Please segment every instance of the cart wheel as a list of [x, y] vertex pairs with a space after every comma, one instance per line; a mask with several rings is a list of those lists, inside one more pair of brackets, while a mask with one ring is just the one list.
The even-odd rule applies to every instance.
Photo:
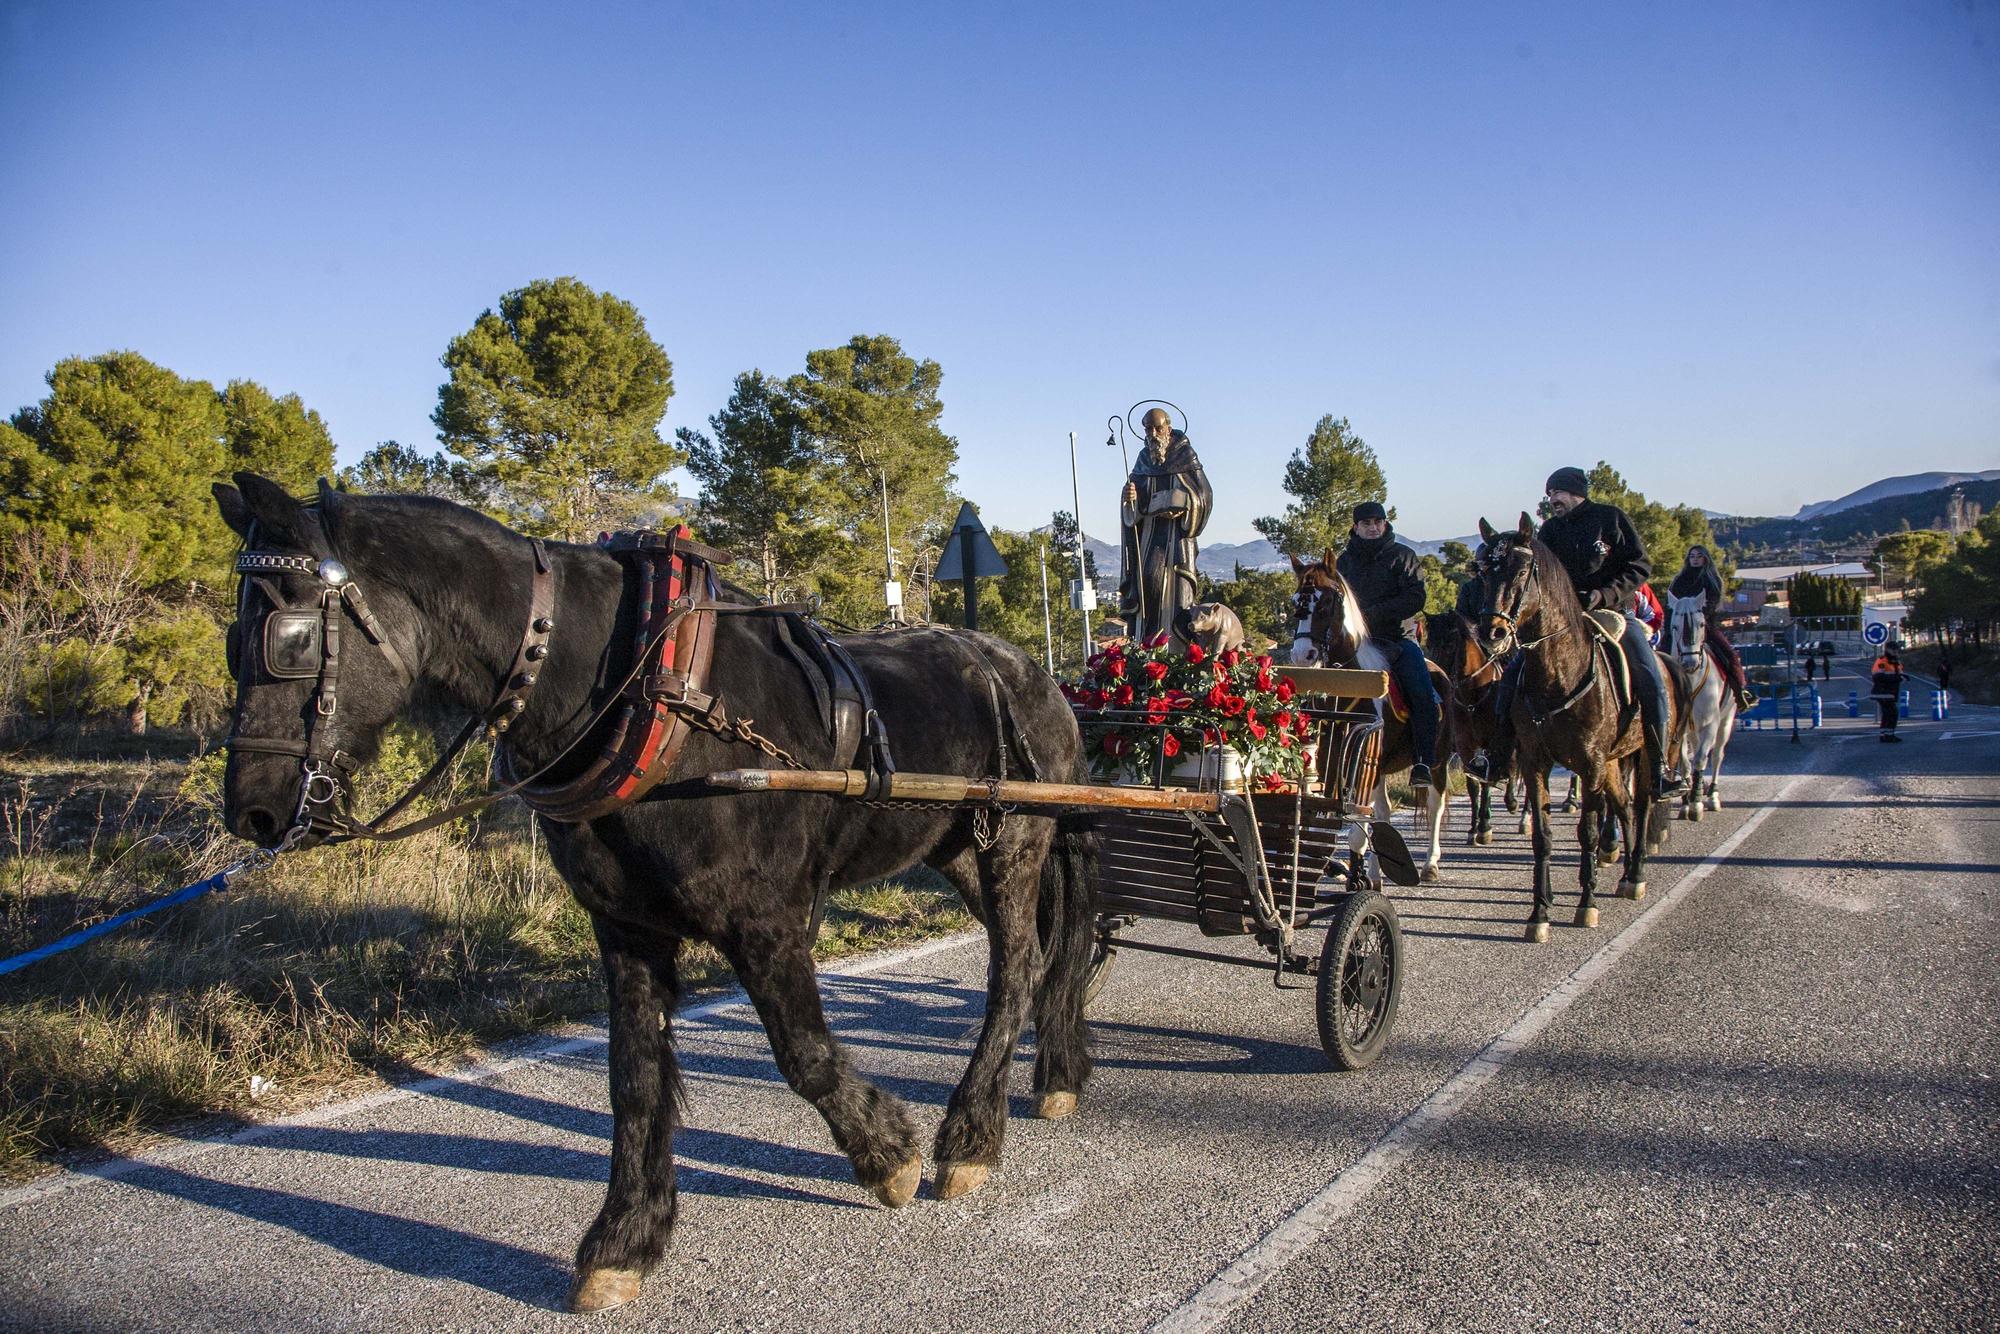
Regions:
[[1086, 1009], [1094, 1002], [1107, 980], [1117, 953], [1116, 949], [1101, 938], [1094, 945], [1092, 958], [1087, 973], [1083, 991], [1083, 1005]]
[[1400, 926], [1390, 901], [1378, 892], [1363, 890], [1347, 897], [1329, 925], [1318, 974], [1316, 1012], [1322, 1046], [1335, 1068], [1345, 1071], [1363, 1070], [1380, 1055], [1396, 1017], [1403, 972]]

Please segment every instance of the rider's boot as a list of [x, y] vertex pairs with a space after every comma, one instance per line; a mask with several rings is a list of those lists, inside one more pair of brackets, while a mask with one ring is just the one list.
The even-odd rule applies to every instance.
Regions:
[[1512, 767], [1511, 748], [1505, 740], [1497, 739], [1490, 751], [1484, 747], [1476, 751], [1466, 766], [1466, 775], [1486, 785], [1493, 786], [1506, 782]]
[[1421, 792], [1429, 788], [1433, 782], [1431, 765], [1422, 763], [1414, 763], [1410, 771], [1409, 785], [1413, 792]]
[[1652, 786], [1656, 798], [1662, 798], [1684, 792], [1686, 788], [1685, 779], [1677, 773], [1671, 771], [1666, 763], [1667, 747], [1664, 729], [1649, 721], [1645, 726], [1647, 752], [1655, 758], [1652, 767]]

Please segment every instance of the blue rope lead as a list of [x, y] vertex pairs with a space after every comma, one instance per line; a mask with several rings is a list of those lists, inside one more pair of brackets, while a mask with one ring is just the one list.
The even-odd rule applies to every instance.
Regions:
[[4, 975], [81, 945], [148, 914], [190, 901], [214, 890], [223, 888], [242, 871], [269, 864], [273, 854], [260, 851], [207, 878], [151, 903], [126, 912], [61, 938], [51, 943], [0, 962], [0, 975]]

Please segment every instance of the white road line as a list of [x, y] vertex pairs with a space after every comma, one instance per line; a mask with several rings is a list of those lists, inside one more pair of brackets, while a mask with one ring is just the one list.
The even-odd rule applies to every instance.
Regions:
[[1305, 1205], [1286, 1218], [1152, 1328], [1153, 1334], [1186, 1334], [1217, 1329], [1258, 1295], [1284, 1268], [1313, 1245], [1417, 1151], [1481, 1089], [1647, 935], [1751, 836], [1830, 751], [1821, 751], [1696, 868], [1534, 1004]]
[[[275, 1119], [224, 1134], [183, 1141], [153, 1150], [60, 1172], [54, 1176], [0, 1192], [0, 1209], [32, 1203], [79, 1185], [117, 1179], [144, 1168], [172, 1165], [227, 1147], [256, 1144], [289, 1129], [321, 1126], [404, 1100], [470, 1084], [484, 1084], [519, 1069], [603, 1048], [608, 1040], [598, 1032], [536, 1041], [514, 1055], [462, 1068]], [[959, 932], [898, 950], [859, 956], [820, 969], [821, 978], [857, 977], [888, 971], [984, 937], [982, 931]], [[699, 1023], [721, 1013], [750, 1005], [744, 993], [735, 991], [713, 1000], [675, 1012], [676, 1024]]]

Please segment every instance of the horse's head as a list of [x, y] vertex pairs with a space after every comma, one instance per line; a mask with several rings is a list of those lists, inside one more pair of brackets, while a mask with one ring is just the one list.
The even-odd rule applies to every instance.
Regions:
[[1357, 661], [1367, 636], [1366, 625], [1352, 591], [1335, 566], [1335, 553], [1329, 549], [1320, 561], [1302, 562], [1295, 556], [1290, 558], [1297, 584], [1293, 607], [1294, 636], [1290, 661], [1300, 666], [1351, 665]]
[[1705, 599], [1699, 594], [1687, 596], [1670, 596], [1667, 609], [1669, 650], [1679, 658], [1683, 667], [1691, 671], [1700, 667], [1706, 633]]
[[1545, 594], [1537, 570], [1535, 526], [1526, 512], [1521, 513], [1517, 530], [1504, 533], [1494, 529], [1482, 518], [1479, 525], [1485, 552], [1474, 577], [1479, 583], [1478, 613], [1474, 623], [1479, 647], [1492, 657], [1504, 656], [1518, 646], [1520, 625], [1538, 615]]
[[1479, 682], [1482, 673], [1487, 672], [1493, 661], [1479, 645], [1476, 629], [1467, 617], [1454, 608], [1427, 617], [1427, 655], [1440, 665], [1454, 682]]
[[408, 701], [414, 684], [408, 664], [416, 660], [410, 605], [392, 584], [376, 575], [372, 543], [342, 540], [343, 508], [366, 502], [341, 497], [322, 481], [317, 500], [302, 504], [269, 479], [247, 472], [213, 488], [224, 520], [242, 538], [235, 620], [228, 630], [229, 666], [237, 687], [224, 788], [225, 823], [237, 835], [269, 848], [290, 837], [296, 846], [316, 841], [349, 814], [352, 777], [378, 750], [382, 731]]

